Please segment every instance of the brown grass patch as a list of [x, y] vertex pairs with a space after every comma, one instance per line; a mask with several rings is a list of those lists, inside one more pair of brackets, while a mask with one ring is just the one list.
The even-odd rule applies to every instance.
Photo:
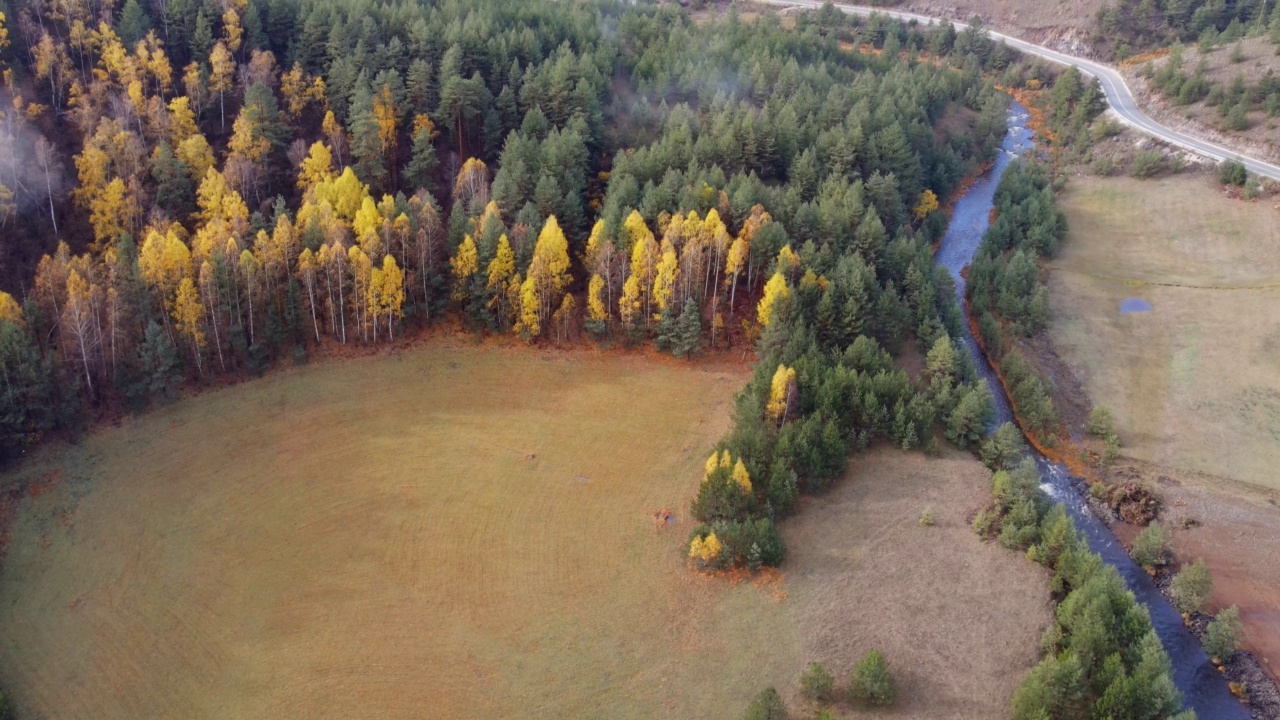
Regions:
[[[1280, 490], [1274, 469], [1280, 462], [1280, 297], [1280, 235], [1276, 212], [1267, 205], [1221, 198], [1205, 179], [1177, 177], [1159, 182], [1081, 177], [1074, 179], [1061, 199], [1072, 230], [1051, 270], [1050, 285], [1055, 313], [1050, 332], [1056, 349], [1077, 372], [1091, 397], [1113, 409], [1126, 455], [1145, 461]], [[1119, 301], [1136, 296], [1151, 302], [1154, 312], [1120, 315]]]
[[[805, 662], [821, 661], [843, 685], [857, 660], [871, 647], [884, 651], [898, 682], [900, 699], [893, 709], [894, 718], [1001, 718], [1009, 715], [1009, 698], [1024, 672], [1036, 661], [1038, 635], [1051, 619], [1046, 578], [1041, 568], [994, 543], [982, 543], [969, 526], [970, 516], [990, 498], [989, 471], [970, 457], [954, 451], [936, 460], [883, 447], [854, 458], [848, 478], [825, 496], [804, 500], [796, 518], [783, 527], [792, 555], [786, 570]], [[933, 508], [936, 525], [923, 528], [918, 520], [924, 508]]]
[[[878, 643], [903, 674], [903, 717], [1000, 717], [1015, 679], [1033, 660], [1036, 634], [1045, 620], [1043, 575], [1015, 554], [976, 541], [963, 519], [986, 495], [985, 473], [975, 461], [876, 451], [857, 461], [850, 479], [783, 526], [794, 554], [782, 570], [728, 582], [686, 570], [684, 541], [693, 524], [687, 513], [707, 449], [727, 428], [732, 396], [746, 378], [741, 364], [656, 363], [643, 356], [452, 343], [439, 339], [380, 356], [327, 361], [213, 392], [97, 432], [75, 448], [49, 448], [5, 481], [26, 482], [52, 472], [65, 479], [22, 504], [0, 580], [0, 680], [28, 716], [65, 718], [210, 717], [482, 718], [487, 717], [732, 718], [765, 685], [794, 689], [805, 662], [820, 657], [844, 674], [857, 647]], [[916, 522], [923, 503], [934, 506], [940, 526], [923, 530]], [[654, 512], [671, 508], [677, 521], [655, 532]]]

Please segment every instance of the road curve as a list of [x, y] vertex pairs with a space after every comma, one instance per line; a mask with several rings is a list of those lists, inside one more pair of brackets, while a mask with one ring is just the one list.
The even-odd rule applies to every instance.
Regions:
[[[1131, 90], [1122, 75], [1110, 65], [1070, 55], [1008, 35], [986, 30], [993, 39], [1005, 42], [1009, 47], [1067, 66], [1075, 66], [1085, 73], [1098, 79], [1111, 108], [1122, 122], [1140, 131], [1178, 147], [1214, 161], [1232, 158], [1241, 161], [1250, 172], [1280, 181], [1280, 167], [1165, 126], [1151, 119], [1139, 108]], [[905, 21], [916, 21], [923, 24], [940, 23], [942, 19], [911, 13], [871, 7], [836, 4], [835, 7], [848, 14], [868, 15], [874, 12]], [[824, 3], [817, 0], [759, 0], [765, 4], [813, 9], [820, 9]], [[951, 21], [958, 30], [966, 28], [966, 23]]]

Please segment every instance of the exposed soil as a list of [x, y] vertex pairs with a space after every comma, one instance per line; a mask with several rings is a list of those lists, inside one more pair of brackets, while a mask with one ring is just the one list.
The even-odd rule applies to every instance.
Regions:
[[[1233, 604], [1239, 606], [1244, 627], [1243, 649], [1254, 655], [1262, 669], [1274, 683], [1280, 668], [1280, 513], [1275, 504], [1280, 498], [1260, 491], [1246, 490], [1221, 478], [1214, 478], [1125, 459], [1112, 473], [1136, 478], [1157, 488], [1164, 499], [1165, 506], [1160, 523], [1170, 530], [1173, 555], [1183, 562], [1202, 557], [1213, 571], [1214, 589], [1208, 608], [1213, 613]], [[1140, 526], [1119, 522], [1112, 527], [1122, 542], [1129, 546], [1140, 530]], [[1224, 492], [1223, 487], [1235, 488], [1236, 493]], [[1261, 715], [1270, 720], [1280, 715]]]

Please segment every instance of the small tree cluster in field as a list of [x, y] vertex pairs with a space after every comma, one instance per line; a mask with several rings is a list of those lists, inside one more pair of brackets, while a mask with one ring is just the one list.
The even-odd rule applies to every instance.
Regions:
[[931, 527], [935, 525], [936, 519], [933, 511], [931, 507], [926, 507], [922, 512], [919, 519], [919, 524], [923, 527]]
[[1118, 457], [1121, 444], [1119, 436], [1115, 431], [1113, 418], [1110, 410], [1105, 406], [1097, 406], [1092, 410], [1086, 425], [1086, 431], [1091, 434], [1104, 440], [1104, 450], [1101, 457], [1101, 465], [1110, 466]]
[[873, 705], [882, 706], [891, 704], [897, 696], [897, 687], [886, 660], [878, 650], [871, 649], [856, 665], [850, 677], [848, 685], [848, 693], [854, 700]]
[[1114, 420], [1111, 411], [1107, 406], [1100, 405], [1093, 408], [1086, 423], [1086, 431], [1092, 435], [1102, 438], [1106, 437], [1114, 432]]
[[1136, 563], [1147, 569], [1152, 569], [1164, 563], [1169, 537], [1168, 531], [1162, 527], [1158, 521], [1153, 521], [1137, 536], [1130, 554]]
[[1203, 559], [1198, 559], [1191, 564], [1183, 568], [1174, 578], [1170, 587], [1174, 605], [1182, 612], [1187, 614], [1200, 612], [1212, 593], [1213, 585], [1211, 574], [1207, 565]]
[[1228, 660], [1238, 647], [1242, 638], [1243, 630], [1239, 615], [1239, 611], [1236, 606], [1232, 606], [1219, 613], [1207, 628], [1203, 641], [1204, 648], [1211, 658], [1215, 658], [1222, 661]]
[[775, 688], [769, 687], [760, 693], [749, 705], [743, 716], [743, 720], [785, 720], [789, 717], [785, 706], [780, 695]]
[[806, 697], [821, 702], [826, 702], [832, 699], [834, 691], [834, 679], [821, 663], [813, 662], [808, 667], [801, 677], [801, 685], [802, 691]]

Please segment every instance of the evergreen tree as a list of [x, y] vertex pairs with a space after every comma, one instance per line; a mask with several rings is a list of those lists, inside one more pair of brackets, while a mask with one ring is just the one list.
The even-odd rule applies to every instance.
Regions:
[[123, 44], [131, 48], [139, 41], [143, 39], [152, 27], [151, 19], [142, 4], [139, 0], [126, 0], [122, 9], [117, 31]]

